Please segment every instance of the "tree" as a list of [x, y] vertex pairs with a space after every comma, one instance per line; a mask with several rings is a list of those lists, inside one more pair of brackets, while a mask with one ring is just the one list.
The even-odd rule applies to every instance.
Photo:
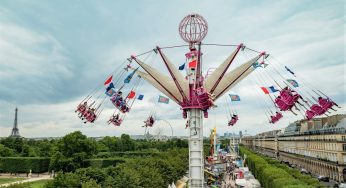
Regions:
[[67, 157], [71, 157], [77, 153], [81, 153], [83, 152], [88, 156], [92, 156], [92, 155], [97, 153], [97, 146], [95, 140], [89, 139], [79, 131], [76, 131], [65, 136], [59, 141], [58, 145], [58, 149], [63, 155]]
[[2, 140], [1, 139], [1, 144], [3, 144], [3, 145], [16, 151], [17, 153], [21, 153], [23, 148], [23, 142], [24, 144], [23, 138], [17, 137], [8, 137], [6, 138]]
[[[140, 173], [136, 169], [132, 168], [129, 168], [127, 165], [121, 164], [116, 169], [118, 173], [117, 174], [114, 178], [110, 185], [110, 186], [115, 185], [119, 188], [135, 188], [140, 187], [141, 177]], [[107, 185], [106, 186], [107, 188]]]
[[0, 145], [0, 157], [11, 157], [15, 155], [15, 151], [14, 150], [7, 147], [1, 144]]
[[66, 172], [73, 171], [79, 168], [84, 167], [84, 163], [85, 159], [89, 159], [95, 154], [97, 153], [97, 146], [96, 141], [88, 138], [79, 131], [76, 131], [65, 136], [58, 142], [57, 151], [53, 155], [51, 160], [50, 169], [53, 170], [62, 170]]

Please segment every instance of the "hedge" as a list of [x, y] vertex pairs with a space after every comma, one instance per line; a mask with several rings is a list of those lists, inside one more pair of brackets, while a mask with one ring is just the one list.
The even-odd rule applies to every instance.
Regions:
[[33, 173], [37, 173], [48, 172], [49, 165], [50, 161], [50, 158], [36, 157], [0, 157], [0, 172], [15, 173], [28, 173], [31, 169]]
[[291, 169], [278, 163], [278, 161], [263, 156], [263, 157], [257, 154], [242, 146], [240, 148], [240, 153], [243, 157], [246, 153], [246, 163], [251, 171], [252, 171], [254, 175], [260, 182], [262, 187], [267, 188], [298, 188], [302, 187], [306, 188], [325, 187], [316, 180], [308, 176], [302, 174], [298, 171], [294, 169]]
[[130, 159], [120, 158], [98, 158], [96, 159], [88, 159], [84, 161], [85, 163], [85, 167], [103, 168], [105, 168], [111, 166], [115, 166], [121, 163], [123, 163]]
[[275, 166], [276, 167], [284, 170], [295, 178], [298, 179], [303, 182], [309, 185], [316, 187], [323, 187], [320, 183], [316, 178], [312, 178], [311, 176], [303, 174], [298, 170], [293, 168], [291, 168], [284, 164], [282, 164], [277, 160], [272, 159], [268, 157], [264, 157], [265, 160], [270, 164]]

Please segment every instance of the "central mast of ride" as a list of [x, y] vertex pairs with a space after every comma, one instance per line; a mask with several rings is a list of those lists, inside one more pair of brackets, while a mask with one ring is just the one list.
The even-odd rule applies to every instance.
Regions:
[[179, 32], [182, 39], [189, 43], [190, 52], [186, 53], [187, 65], [187, 77], [189, 85], [189, 93], [188, 100], [182, 105], [184, 112], [188, 114], [189, 132], [189, 186], [193, 188], [198, 187], [203, 187], [204, 179], [204, 171], [203, 173], [204, 166], [203, 143], [203, 116], [208, 117], [207, 109], [202, 110], [203, 106], [198, 99], [198, 95], [204, 92], [203, 86], [202, 63], [201, 42], [205, 37], [208, 30], [208, 26], [206, 20], [201, 16], [197, 14], [192, 14], [185, 17], [181, 22], [179, 26]]
[[244, 44], [239, 44], [226, 60], [218, 67], [214, 71], [214, 72], [205, 79], [202, 73], [202, 61], [201, 42], [207, 34], [208, 30], [208, 26], [206, 20], [201, 16], [197, 14], [190, 14], [183, 19], [179, 26], [179, 33], [182, 39], [189, 44], [189, 51], [185, 54], [186, 58], [186, 64], [178, 69], [182, 70], [185, 66], [187, 75], [183, 76], [181, 73], [162, 51], [165, 48], [156, 47], [155, 52], [160, 54], [164, 64], [169, 73], [169, 76], [164, 74], [159, 70], [145, 63], [133, 55], [131, 57], [144, 71], [137, 70], [136, 73], [180, 106], [183, 111], [183, 118], [188, 119], [189, 133], [189, 184], [191, 188], [196, 188], [203, 187], [204, 179], [203, 130], [203, 118], [208, 118], [208, 110], [214, 106], [214, 101], [218, 99], [235, 85], [250, 74], [254, 69], [253, 64], [261, 57], [266, 54], [264, 52], [251, 59], [242, 65], [230, 72], [227, 71], [240, 50], [245, 50]]

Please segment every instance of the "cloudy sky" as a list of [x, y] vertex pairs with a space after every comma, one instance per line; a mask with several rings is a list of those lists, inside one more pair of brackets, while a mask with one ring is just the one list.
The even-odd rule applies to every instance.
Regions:
[[[17, 105], [19, 109], [19, 127], [21, 136], [30, 137], [61, 136], [73, 131], [79, 130], [90, 136], [119, 135], [123, 133], [132, 134], [144, 134], [143, 121], [152, 109], [159, 93], [146, 83], [142, 85], [140, 90], [145, 96], [144, 100], [135, 104], [133, 111], [129, 114], [121, 127], [107, 126], [106, 121], [112, 112], [112, 106], [107, 103], [99, 121], [92, 125], [84, 125], [74, 114], [75, 106], [97, 86], [127, 58], [132, 54], [137, 54], [152, 49], [157, 45], [162, 46], [185, 44], [180, 38], [177, 30], [180, 20], [189, 13], [199, 13], [208, 21], [209, 31], [204, 43], [238, 44], [242, 43], [251, 48], [270, 53], [278, 62], [271, 64], [265, 74], [262, 69], [238, 85], [229, 93], [238, 93], [243, 101], [232, 105], [239, 114], [240, 120], [235, 127], [226, 127], [227, 122], [224, 98], [220, 99], [218, 108], [210, 111], [210, 117], [204, 120], [204, 135], [209, 134], [209, 129], [216, 125], [219, 133], [246, 131], [251, 134], [285, 127], [290, 122], [302, 118], [301, 114], [297, 116], [286, 113], [283, 120], [274, 125], [268, 124], [262, 107], [270, 104], [269, 99], [258, 91], [258, 85], [274, 84], [270, 81], [271, 75], [279, 80], [280, 75], [275, 75], [275, 70], [287, 65], [295, 71], [303, 92], [316, 88], [326, 93], [344, 108], [337, 113], [345, 113], [346, 96], [345, 59], [345, 2], [341, 0], [326, 1], [308, 0], [282, 1], [157, 1], [152, 0], [144, 1], [42, 1], [1, 0], [0, 5], [0, 136], [8, 136], [13, 125], [14, 109]], [[158, 117], [171, 123], [175, 135], [187, 135], [178, 105], [172, 103], [168, 105], [156, 105]], [[204, 70], [218, 65], [233, 51], [234, 47], [204, 47]], [[173, 49], [165, 51], [178, 67], [184, 60], [184, 53], [188, 49]], [[245, 52], [239, 56], [232, 69], [255, 55]], [[162, 121], [157, 124], [169, 134], [166, 122]], [[162, 64], [157, 57], [152, 65], [160, 69]], [[282, 77], [290, 76], [282, 70]]]

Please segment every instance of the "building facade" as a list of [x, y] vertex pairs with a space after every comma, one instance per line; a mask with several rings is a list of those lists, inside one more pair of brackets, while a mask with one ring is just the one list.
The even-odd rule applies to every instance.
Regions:
[[244, 137], [242, 140], [242, 144], [262, 154], [273, 157], [291, 164], [298, 167], [303, 168], [316, 175], [326, 176], [338, 182], [346, 182], [346, 119], [346, 115], [336, 115], [325, 118], [320, 118], [309, 121], [303, 120], [291, 124], [284, 130], [277, 130], [263, 133], [250, 137]]

